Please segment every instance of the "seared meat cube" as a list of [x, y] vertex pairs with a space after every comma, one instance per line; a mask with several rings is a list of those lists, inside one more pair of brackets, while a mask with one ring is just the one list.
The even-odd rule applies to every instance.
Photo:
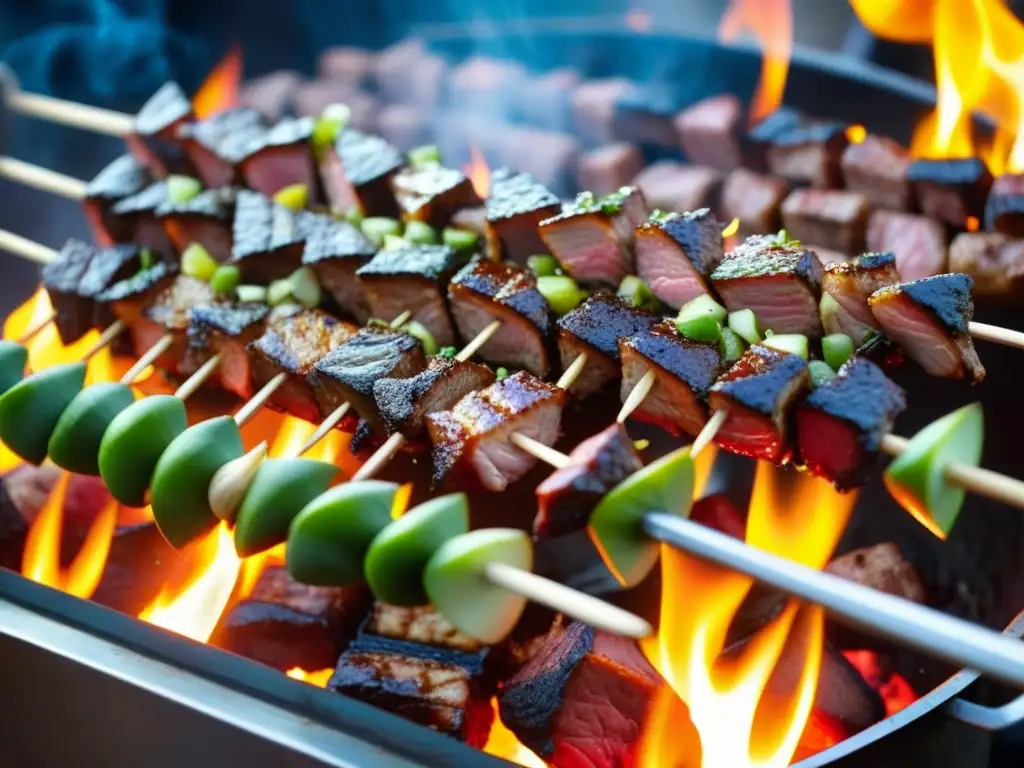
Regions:
[[752, 345], [734, 366], [719, 379], [711, 389], [708, 400], [712, 411], [726, 410], [728, 416], [716, 436], [717, 442], [732, 453], [778, 463], [785, 459], [790, 449], [788, 427], [791, 406], [811, 386], [807, 362], [801, 357], [759, 345]]
[[907, 405], [904, 391], [889, 379], [878, 366], [866, 359], [857, 357], [842, 366], [837, 377], [818, 386], [796, 407], [796, 439], [802, 461], [815, 475], [829, 480], [840, 490], [850, 490], [867, 482], [878, 455], [882, 439], [891, 432], [895, 420]]
[[524, 263], [529, 255], [547, 251], [537, 231], [539, 223], [558, 214], [560, 209], [559, 199], [527, 174], [516, 174], [507, 169], [498, 169], [492, 174], [490, 194], [486, 203], [489, 239], [493, 258]]
[[376, 62], [376, 54], [370, 51], [359, 48], [342, 46], [329, 48], [320, 55], [318, 63], [318, 71], [320, 75], [335, 81], [348, 83], [356, 89], [371, 88]]
[[177, 83], [167, 82], [149, 98], [136, 115], [134, 130], [125, 140], [130, 150], [142, 165], [150, 169], [156, 177], [162, 178], [171, 173], [187, 172], [188, 164], [177, 138], [178, 127], [194, 118], [191, 102]]
[[805, 119], [800, 113], [785, 107], [781, 107], [761, 120], [751, 128], [747, 135], [744, 148], [746, 166], [757, 173], [764, 173], [769, 170], [767, 156], [770, 149], [776, 141], [791, 131], [805, 124]]
[[762, 327], [777, 333], [798, 333], [815, 337], [822, 332], [818, 309], [816, 269], [821, 269], [813, 253], [800, 246], [772, 236], [753, 236], [727, 255], [711, 276], [711, 280], [730, 312], [749, 308], [754, 312]]
[[985, 229], [1016, 238], [1024, 237], [1024, 174], [1006, 173], [995, 179], [988, 196], [985, 209]]
[[530, 98], [521, 98], [516, 105], [516, 109], [527, 125], [535, 125], [546, 130], [555, 130], [568, 127], [571, 119], [570, 108], [571, 94], [579, 86], [581, 79], [580, 73], [570, 66], [551, 70], [529, 77], [525, 85]]
[[716, 205], [724, 174], [714, 169], [701, 166], [688, 166], [669, 161], [659, 161], [648, 166], [635, 177], [632, 183], [640, 189], [651, 208], [670, 211], [687, 211]]
[[253, 395], [249, 356], [246, 350], [247, 345], [262, 334], [270, 308], [262, 303], [222, 304], [218, 303], [193, 309], [188, 333], [190, 362], [187, 368], [196, 369], [214, 354], [219, 354], [221, 358], [216, 374], [223, 388], [247, 400]]
[[515, 264], [494, 262], [486, 259], [476, 259], [455, 275], [448, 287], [449, 304], [461, 337], [467, 343], [495, 320], [501, 320], [501, 326], [477, 352], [480, 357], [490, 363], [524, 369], [540, 377], [546, 376], [550, 368], [549, 339], [553, 324], [553, 317], [547, 301], [537, 288], [537, 281], [533, 273]]
[[184, 203], [163, 202], [156, 211], [170, 240], [178, 251], [184, 251], [191, 242], [200, 243], [218, 262], [226, 262], [231, 258], [233, 233], [232, 227], [238, 190], [231, 187], [205, 190]]
[[826, 189], [841, 187], [843, 179], [840, 161], [848, 145], [846, 134], [847, 126], [839, 123], [813, 123], [794, 127], [775, 138], [768, 148], [766, 157], [769, 172], [794, 184], [808, 184], [813, 187]]
[[283, 317], [272, 317], [265, 332], [248, 346], [254, 388], [262, 387], [281, 372], [288, 374], [285, 382], [268, 401], [271, 406], [313, 423], [320, 423], [320, 411], [312, 388], [306, 376], [318, 360], [353, 336], [359, 330], [357, 326], [341, 321], [317, 310], [302, 310]]
[[870, 546], [852, 550], [834, 559], [826, 566], [825, 571], [834, 575], [916, 603], [925, 603], [926, 592], [921, 579], [914, 568], [904, 557], [895, 542], [884, 542]]
[[273, 195], [283, 188], [297, 184], [305, 186], [311, 203], [319, 201], [319, 179], [311, 141], [315, 122], [310, 116], [281, 120], [252, 141], [241, 164], [241, 172], [246, 185], [258, 193]]
[[[538, 183], [548, 188], [571, 188], [580, 162], [581, 142], [573, 135], [557, 131], [546, 131], [524, 126], [504, 126], [499, 124], [489, 127], [490, 136], [500, 136], [500, 142], [493, 152], [496, 166], [509, 166], [529, 175]], [[482, 145], [488, 146], [485, 140]]]
[[143, 311], [130, 328], [135, 354], [141, 356], [167, 334], [172, 334], [173, 342], [166, 352], [155, 361], [156, 366], [172, 371], [179, 371], [179, 364], [186, 355], [188, 341], [187, 336], [192, 312], [195, 308], [214, 303], [215, 295], [208, 282], [180, 273]]
[[413, 312], [412, 318], [426, 327], [440, 346], [448, 346], [454, 342], [454, 334], [445, 297], [449, 280], [465, 262], [465, 258], [448, 246], [435, 245], [409, 246], [382, 250], [365, 265], [356, 271], [373, 316], [389, 322], [407, 310]]
[[721, 212], [726, 220], [739, 219], [739, 235], [748, 236], [779, 230], [781, 221], [781, 205], [788, 192], [788, 185], [784, 181], [768, 176], [759, 175], [743, 168], [737, 168], [726, 177], [721, 194]]
[[379, 133], [388, 142], [398, 148], [405, 151], [424, 144], [430, 141], [431, 130], [430, 125], [430, 116], [414, 106], [402, 104], [390, 104], [383, 107], [377, 116]]
[[302, 257], [302, 264], [311, 268], [322, 286], [329, 291], [340, 308], [352, 315], [362, 325], [370, 318], [369, 306], [361, 284], [354, 275], [358, 269], [368, 263], [377, 251], [373, 244], [353, 225], [345, 221], [331, 221], [316, 229], [306, 241]]
[[297, 87], [293, 99], [294, 111], [297, 116], [319, 117], [329, 105], [339, 103], [347, 103], [351, 109], [350, 99], [360, 93], [347, 82], [324, 79], [307, 81]]
[[717, 268], [723, 257], [722, 225], [707, 207], [687, 213], [656, 214], [636, 230], [636, 251], [637, 273], [659, 300], [678, 310], [691, 300], [708, 292], [706, 279]]
[[870, 296], [869, 306], [888, 337], [900, 344], [915, 361], [929, 374], [947, 378], [961, 379], [968, 374], [974, 384], [984, 379], [985, 371], [974, 349], [969, 329], [973, 315], [972, 280], [967, 274], [950, 273], [920, 280], [897, 284], [881, 289]]
[[266, 283], [287, 277], [300, 266], [306, 241], [317, 229], [330, 223], [330, 219], [306, 212], [295, 212], [275, 203], [265, 196], [241, 189], [237, 194], [233, 236], [233, 249], [231, 262], [241, 268], [244, 282]]
[[151, 248], [157, 254], [168, 254], [171, 250], [171, 244], [157, 215], [157, 209], [168, 200], [167, 182], [160, 181], [152, 184], [137, 194], [122, 199], [112, 206], [111, 215], [119, 219], [130, 236], [129, 241], [137, 245]]
[[977, 157], [959, 159], [917, 159], [909, 165], [907, 176], [915, 190], [922, 212], [927, 216], [955, 228], [966, 228], [968, 216], [980, 221], [984, 215], [985, 205], [993, 179], [985, 162]]
[[718, 345], [693, 342], [680, 335], [672, 320], [666, 320], [645, 331], [618, 342], [622, 363], [621, 397], [624, 401], [643, 376], [650, 370], [655, 370], [656, 376], [654, 386], [634, 414], [670, 429], [679, 429], [691, 435], [697, 435], [708, 420], [705, 402], [708, 392], [723, 368], [723, 364]]
[[206, 119], [182, 125], [178, 134], [199, 177], [209, 189], [242, 184], [240, 165], [248, 153], [250, 145], [262, 135], [266, 128], [266, 124], [258, 110], [249, 108], [231, 108], [218, 113]]
[[71, 344], [83, 337], [93, 326], [93, 304], [88, 297], [79, 293], [79, 284], [96, 252], [92, 246], [77, 240], [69, 240], [62, 248], [53, 261], [43, 267], [41, 274], [42, 283], [46, 289], [55, 313], [55, 321], [58, 332], [64, 345]]
[[657, 151], [677, 148], [678, 141], [673, 122], [679, 108], [678, 88], [648, 83], [643, 86], [619, 98], [614, 105], [612, 132], [615, 139]]
[[422, 220], [439, 230], [449, 225], [453, 216], [458, 210], [480, 206], [482, 202], [476, 193], [470, 180], [462, 172], [438, 166], [421, 168], [406, 168], [391, 176], [391, 184], [405, 220]]
[[492, 58], [481, 55], [471, 55], [452, 69], [447, 90], [450, 107], [459, 113], [501, 113], [509, 102], [515, 103], [526, 76], [525, 68], [519, 62]]
[[636, 764], [645, 718], [662, 681], [633, 641], [576, 623], [553, 629], [534, 655], [502, 689], [499, 695], [499, 713], [503, 722], [523, 744], [554, 766], [623, 766]]
[[[857, 325], [871, 330], [880, 331], [879, 325], [868, 305], [870, 295], [881, 288], [898, 283], [900, 278], [895, 265], [895, 256], [891, 253], [867, 253], [845, 262], [828, 264], [824, 269], [821, 286], [823, 292], [831, 296]], [[851, 334], [857, 343], [865, 341], [863, 332]]]
[[[97, 297], [112, 286], [135, 275], [142, 267], [144, 249], [134, 245], [122, 244], [96, 250], [79, 282], [77, 290], [79, 295], [90, 299], [92, 306], [92, 327], [103, 330], [117, 319], [108, 303], [97, 301]], [[116, 340], [111, 347], [112, 351], [128, 350], [128, 344], [118, 345]]]
[[503, 491], [508, 484], [522, 478], [536, 463], [537, 459], [514, 445], [511, 439], [513, 433], [521, 434], [550, 446], [558, 436], [562, 409], [566, 395], [564, 391], [525, 372], [521, 371], [480, 391], [466, 395], [451, 410], [429, 414], [427, 418], [427, 428], [433, 443], [434, 478], [437, 483], [450, 482], [458, 486], [477, 485], [491, 491]]
[[946, 235], [942, 225], [929, 217], [882, 210], [872, 212], [868, 222], [866, 246], [870, 252], [894, 252], [898, 271], [904, 280], [914, 280], [937, 275], [946, 269]]
[[289, 70], [280, 70], [247, 81], [242, 87], [239, 100], [241, 105], [255, 109], [267, 120], [279, 120], [291, 109], [295, 90], [302, 82], [303, 78], [299, 73]]
[[470, 361], [464, 362], [441, 356], [432, 356], [424, 370], [408, 378], [384, 378], [373, 382], [373, 394], [377, 412], [389, 433], [401, 432], [408, 440], [423, 437], [426, 426], [425, 421], [428, 414], [449, 410], [466, 395], [485, 388], [494, 382], [495, 374], [488, 366]]
[[594, 145], [614, 140], [614, 123], [617, 104], [622, 100], [636, 93], [635, 83], [623, 78], [610, 78], [595, 80], [585, 80], [572, 91], [571, 98], [572, 125], [574, 133], [587, 142]]
[[139, 271], [132, 276], [118, 281], [96, 296], [96, 301], [129, 326], [133, 324], [156, 296], [174, 282], [178, 268], [166, 262], [158, 262], [151, 267]]
[[[446, 649], [454, 653], [478, 655], [486, 647], [478, 640], [462, 633], [432, 606], [422, 606], [404, 607], [387, 604], [376, 601], [358, 643], [363, 648], [371, 646], [378, 637], [407, 643]], [[419, 653], [430, 654], [432, 650], [422, 649]]]
[[96, 243], [101, 246], [108, 246], [114, 243], [131, 241], [133, 230], [122, 218], [113, 214], [113, 206], [122, 199], [136, 195], [152, 183], [152, 175], [133, 155], [123, 155], [113, 161], [97, 174], [87, 186], [84, 202], [86, 212]]
[[626, 185], [643, 169], [644, 164], [643, 155], [636, 145], [625, 142], [616, 142], [582, 153], [577, 170], [577, 183], [580, 188], [590, 190], [598, 195], [609, 194]]
[[570, 454], [570, 465], [556, 470], [537, 487], [538, 513], [533, 525], [536, 536], [562, 536], [585, 528], [593, 510], [603, 497], [615, 486], [643, 466], [632, 441], [622, 425], [616, 423], [580, 443]]
[[952, 240], [949, 252], [949, 270], [970, 275], [973, 281], [973, 296], [995, 297], [1013, 302], [1024, 293], [1024, 241], [1010, 238], [1001, 233], [961, 233]]
[[391, 188], [391, 178], [404, 166], [401, 152], [381, 138], [351, 129], [342, 130], [333, 146], [327, 148], [321, 160], [320, 172], [328, 199], [333, 209], [340, 211], [358, 209], [369, 216], [387, 216], [399, 218], [400, 210]]
[[362, 329], [346, 342], [330, 351], [315, 364], [308, 377], [323, 416], [328, 416], [345, 402], [351, 403], [362, 420], [378, 431], [382, 428], [373, 397], [374, 382], [387, 377], [403, 379], [418, 373], [426, 366], [422, 345], [414, 338], [404, 333], [373, 326]]
[[647, 220], [648, 210], [641, 193], [634, 187], [624, 187], [614, 194], [599, 198], [588, 192], [581, 193], [573, 203], [564, 206], [560, 214], [540, 222], [538, 232], [552, 254], [558, 259], [565, 271], [581, 283], [605, 285], [615, 288], [621, 282], [622, 278], [633, 271], [632, 248], [635, 236], [635, 228]]
[[904, 211], [911, 209], [914, 200], [913, 191], [907, 177], [907, 173], [910, 162], [906, 150], [897, 143], [885, 137], [869, 134], [862, 142], [850, 144], [843, 154], [841, 162], [846, 189], [859, 193], [866, 197], [872, 207]]
[[365, 584], [339, 588], [310, 586], [293, 581], [284, 566], [271, 566], [264, 569], [249, 596], [235, 605], [219, 626], [214, 639], [216, 646], [283, 671], [296, 667], [311, 671], [332, 667], [368, 612], [372, 597]]
[[840, 190], [823, 190], [803, 188], [792, 191], [783, 203], [781, 210], [784, 227], [792, 236], [805, 242], [813, 242], [827, 248], [851, 255], [863, 251], [869, 208], [868, 199], [858, 193]]
[[558, 345], [563, 369], [568, 368], [582, 353], [588, 356], [582, 372], [570, 388], [569, 392], [581, 398], [589, 396], [620, 376], [622, 368], [620, 363], [619, 340], [650, 329], [659, 319], [645, 310], [634, 307], [617, 297], [606, 293], [597, 293], [558, 320]]
[[743, 108], [738, 98], [729, 93], [705, 99], [689, 107], [678, 114], [674, 123], [680, 145], [687, 159], [693, 163], [726, 171], [732, 170], [742, 163], [739, 132], [743, 122]]

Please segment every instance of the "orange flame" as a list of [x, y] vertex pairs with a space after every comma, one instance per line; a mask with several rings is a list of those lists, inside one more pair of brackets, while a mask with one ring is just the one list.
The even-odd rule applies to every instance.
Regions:
[[238, 101], [243, 67], [243, 59], [240, 48], [233, 46], [205, 79], [193, 98], [193, 107], [197, 117], [203, 119], [236, 105]]
[[[646, 643], [644, 651], [668, 682], [655, 702], [642, 740], [640, 765], [645, 768], [746, 766], [785, 768], [795, 753], [813, 706], [822, 656], [825, 616], [820, 609], [790, 600], [780, 615], [752, 638], [740, 653], [721, 658], [729, 625], [754, 582], [747, 577], [664, 547], [662, 553], [663, 588], [659, 636]], [[823, 567], [837, 542], [855, 502], [855, 494], [839, 495], [824, 481], [778, 470], [764, 461], [758, 467], [747, 527], [747, 543], [815, 568]], [[700, 740], [700, 763], [694, 761], [694, 750], [668, 745], [679, 730], [679, 717], [667, 714], [682, 707], [676, 696], [687, 706]], [[799, 678], [783, 696], [769, 685], [782, 652], [799, 672]]]
[[871, 687], [878, 691], [885, 705], [887, 717], [897, 713], [916, 701], [918, 697], [906, 679], [895, 673], [886, 674], [883, 670], [876, 653], [868, 650], [852, 650], [843, 652], [843, 656], [858, 670]]
[[723, 42], [734, 41], [745, 29], [755, 38], [763, 53], [761, 74], [750, 109], [751, 122], [757, 122], [776, 110], [781, 104], [787, 78], [792, 49], [793, 31], [792, 11], [789, 0], [731, 0], [719, 24], [718, 33], [719, 40]]
[[493, 724], [483, 751], [489, 754], [527, 768], [546, 768], [546, 763], [533, 752], [523, 745], [518, 739], [503, 723], [500, 718], [497, 697], [491, 699], [491, 705], [494, 712]]
[[491, 181], [491, 171], [483, 155], [475, 146], [471, 146], [470, 151], [471, 161], [464, 167], [463, 171], [470, 180], [477, 195], [481, 198], [485, 199], [489, 196]]
[[286, 672], [288, 677], [305, 682], [318, 687], [324, 688], [335, 670], [332, 669], [324, 669], [310, 672], [298, 667], [294, 667]]

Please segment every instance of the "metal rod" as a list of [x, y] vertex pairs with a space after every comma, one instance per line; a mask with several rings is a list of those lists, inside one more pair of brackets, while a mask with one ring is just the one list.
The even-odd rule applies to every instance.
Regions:
[[734, 570], [824, 608], [838, 620], [875, 635], [889, 639], [933, 657], [973, 670], [1024, 690], [1024, 643], [994, 631], [935, 610], [832, 575], [814, 570], [755, 548], [692, 521], [657, 511], [645, 516], [641, 525], [648, 535], [672, 547]]

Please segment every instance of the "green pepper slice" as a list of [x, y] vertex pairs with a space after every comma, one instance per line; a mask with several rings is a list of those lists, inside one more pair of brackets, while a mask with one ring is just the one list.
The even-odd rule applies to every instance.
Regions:
[[337, 473], [338, 467], [329, 463], [307, 459], [295, 458], [291, 459], [269, 459], [260, 464], [238, 511], [234, 535], [236, 551], [240, 557], [248, 557], [268, 549], [287, 540], [290, 524], [303, 508], [326, 490]]
[[392, 521], [392, 510], [399, 488], [397, 484], [374, 480], [368, 480], [335, 486], [306, 505], [291, 524], [286, 551], [286, 566], [291, 576], [301, 583], [323, 586], [344, 586], [362, 582], [365, 555], [374, 537]]
[[191, 426], [174, 439], [160, 457], [153, 472], [151, 488], [151, 503], [154, 519], [162, 534], [174, 548], [179, 549], [214, 528], [219, 522], [209, 506], [208, 489], [213, 476], [220, 467], [245, 453], [238, 426], [230, 416], [221, 416]]
[[74, 473], [96, 476], [100, 474], [99, 463], [100, 446], [106, 430], [116, 416], [134, 403], [135, 397], [130, 386], [114, 382], [102, 382], [83, 389], [71, 402], [61, 415], [49, 440], [48, 451], [50, 458], [57, 466]]
[[592, 513], [588, 532], [608, 568], [624, 587], [632, 587], [639, 583], [656, 564], [659, 554], [659, 544], [646, 535], [641, 526], [642, 517], [649, 512], [658, 511], [683, 516], [688, 516], [692, 502], [694, 482], [694, 466], [688, 446], [675, 451], [644, 467], [620, 483], [607, 493]]
[[429, 599], [423, 586], [423, 576], [426, 565], [436, 550], [447, 541], [467, 532], [469, 528], [469, 506], [465, 494], [457, 493], [433, 499], [416, 507], [392, 522], [374, 538], [366, 554], [364, 565], [364, 573], [368, 584], [376, 597], [385, 603], [402, 606], [415, 606], [429, 604]]
[[14, 385], [0, 397], [0, 440], [12, 451], [24, 460], [37, 465], [44, 461], [47, 455], [49, 440], [64, 410], [83, 388], [86, 372], [86, 364], [79, 362], [55, 366], [31, 375]]
[[5, 340], [0, 340], [0, 395], [6, 392], [22, 379], [27, 362], [28, 352], [26, 348], [20, 344]]
[[138, 400], [116, 415], [104, 433], [99, 446], [98, 465], [100, 475], [113, 497], [124, 506], [140, 507], [145, 505], [147, 490], [160, 457], [173, 440], [188, 428], [185, 404], [173, 395], [153, 395]]

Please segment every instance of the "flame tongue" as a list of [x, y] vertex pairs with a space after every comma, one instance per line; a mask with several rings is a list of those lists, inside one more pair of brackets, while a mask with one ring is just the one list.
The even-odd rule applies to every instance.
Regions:
[[735, 40], [745, 29], [755, 38], [763, 52], [761, 76], [750, 109], [751, 123], [761, 120], [780, 106], [785, 87], [792, 50], [793, 27], [791, 6], [789, 0], [731, 0], [729, 5], [719, 24], [718, 35], [720, 40], [727, 42]]
[[243, 63], [242, 55], [239, 48], [233, 46], [205, 79], [193, 98], [193, 107], [197, 117], [203, 119], [231, 107], [235, 106], [238, 102]]

